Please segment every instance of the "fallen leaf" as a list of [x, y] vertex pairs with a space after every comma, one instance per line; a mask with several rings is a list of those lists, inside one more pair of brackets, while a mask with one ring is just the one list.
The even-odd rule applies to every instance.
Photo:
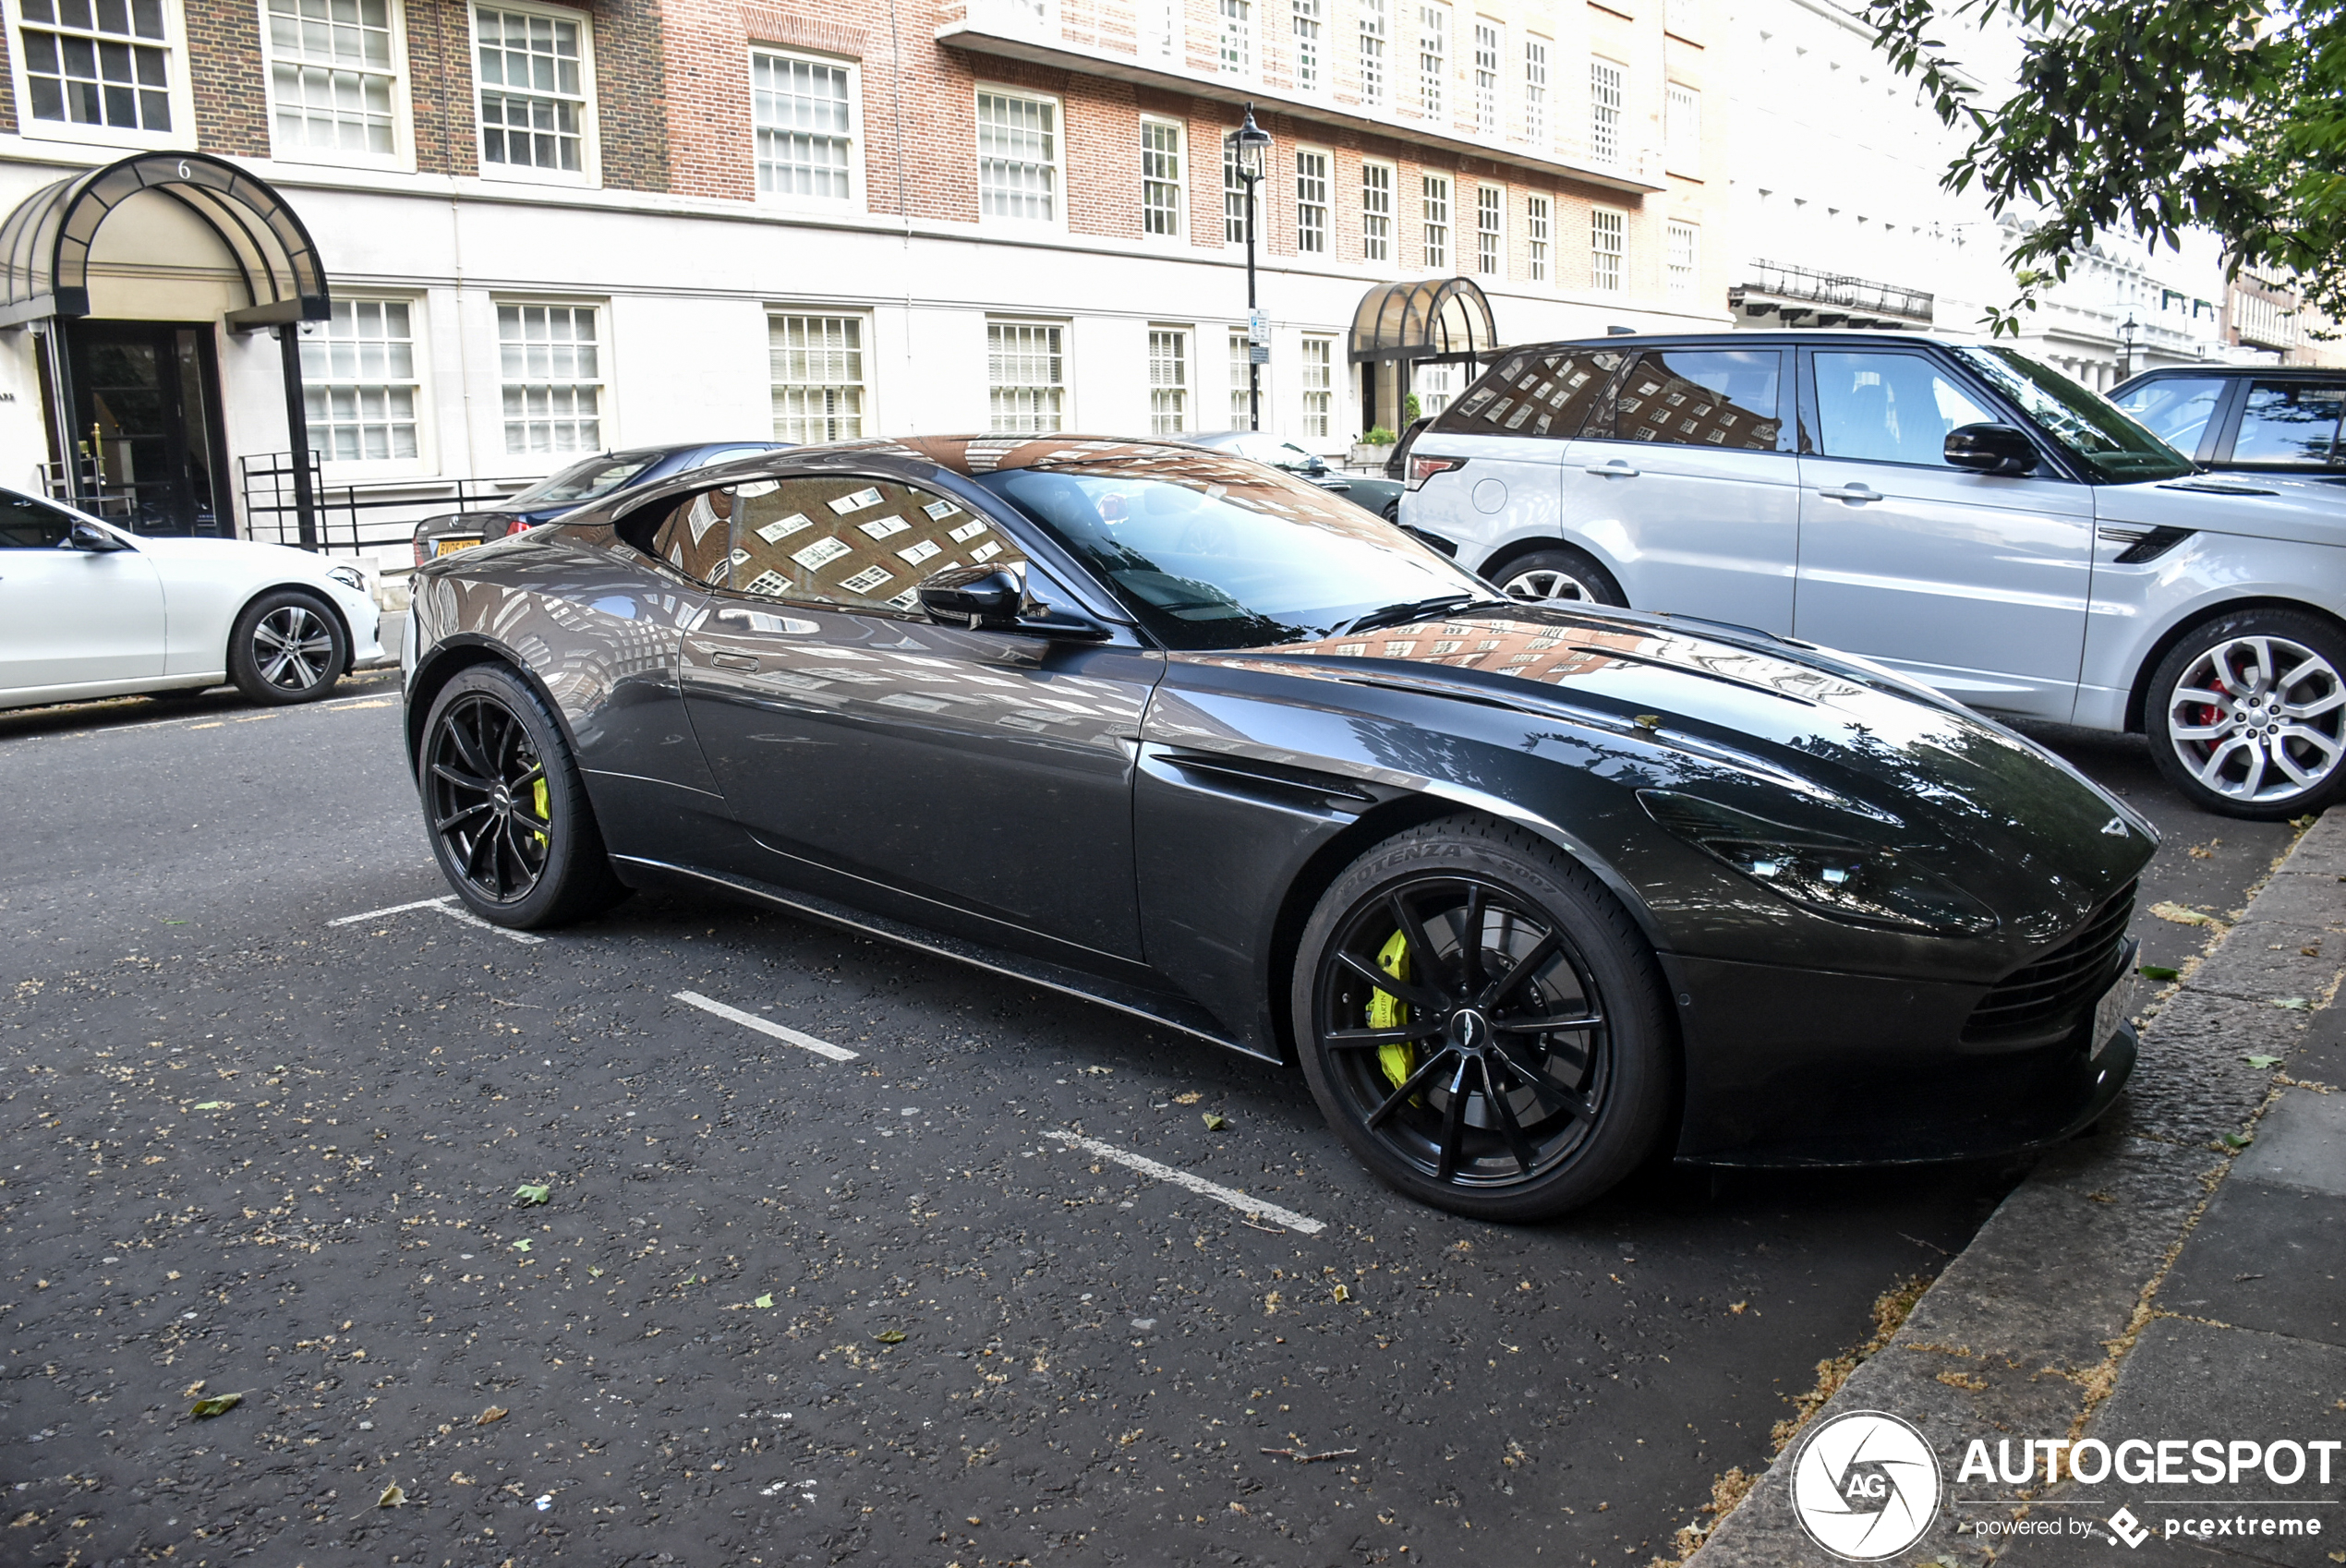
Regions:
[[550, 1186], [538, 1184], [523, 1184], [517, 1188], [514, 1197], [518, 1203], [525, 1205], [539, 1205], [548, 1202], [550, 1191]]
[[1202, 1119], [1207, 1130], [1217, 1131], [1226, 1129], [1229, 1124], [1227, 1117], [1217, 1113], [1208, 1112], [1203, 1114]]
[[2243, 1058], [2247, 1065], [2261, 1069], [2269, 1068], [2279, 1064], [2282, 1058], [2279, 1055], [2247, 1055]]
[[529, 1238], [522, 1238], [511, 1243], [513, 1249], [527, 1254], [531, 1249], [533, 1244]]
[[485, 1426], [502, 1420], [508, 1416], [509, 1412], [505, 1407], [491, 1405], [479, 1414], [476, 1418], [475, 1426]]
[[2310, 946], [2303, 947], [2298, 950], [2301, 956], [2318, 958], [2320, 955], [2318, 944]]
[[2168, 901], [2160, 901], [2150, 906], [2149, 912], [2158, 917], [2171, 923], [2190, 925], [2219, 927], [2227, 923], [2211, 915]]
[[1663, 722], [1661, 716], [1652, 714], [1640, 714], [1634, 717], [1634, 722], [1638, 727], [1650, 730], [1659, 730]]
[[1332, 1297], [1334, 1301], [1340, 1304], [1348, 1302], [1350, 1298], [1350, 1293], [1347, 1285], [1339, 1284], [1333, 1288]]
[[2225, 1133], [2220, 1136], [2220, 1142], [2230, 1149], [2236, 1152], [2247, 1148], [2254, 1141], [2253, 1137], [2233, 1133]]
[[1115, 1069], [1107, 1066], [1091, 1065], [1080, 1069], [1082, 1074], [1097, 1076], [1112, 1074]]
[[773, 1298], [770, 1294], [762, 1294], [755, 1299], [752, 1305], [759, 1309], [770, 1309], [774, 1306]]
[[2272, 998], [2272, 1005], [2277, 1007], [2289, 1010], [2306, 1011], [2312, 1010], [2309, 1000], [2304, 997]]
[[1747, 1303], [1744, 1300], [1730, 1304], [1730, 1311], [1735, 1315], [1741, 1315], [1747, 1310]]
[[200, 1103], [193, 1105], [192, 1109], [200, 1111], [208, 1111], [230, 1108], [232, 1103], [215, 1100]]
[[219, 1417], [236, 1407], [243, 1400], [242, 1393], [230, 1393], [198, 1400], [191, 1407], [191, 1415], [198, 1418], [208, 1418]]
[[185, 1399], [192, 1400], [200, 1396], [206, 1384], [205, 1380], [197, 1380], [189, 1384], [183, 1392], [181, 1397]]
[[1198, 1103], [1203, 1098], [1201, 1092], [1192, 1091], [1182, 1093], [1174, 1097], [1174, 1103], [1184, 1105], [1194, 1104]]
[[889, 1329], [878, 1333], [871, 1336], [878, 1343], [891, 1345], [903, 1343], [907, 1337], [901, 1330]]
[[378, 1500], [376, 1506], [380, 1508], [402, 1507], [407, 1500], [403, 1488], [395, 1482], [384, 1488]]
[[2171, 967], [2146, 964], [2138, 966], [2137, 972], [2144, 977], [2158, 983], [2170, 983], [2180, 978], [2181, 971]]

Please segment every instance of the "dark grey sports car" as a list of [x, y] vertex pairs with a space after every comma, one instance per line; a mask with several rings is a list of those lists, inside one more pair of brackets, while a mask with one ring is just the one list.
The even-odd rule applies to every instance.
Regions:
[[1657, 615], [1521, 605], [1345, 501], [1258, 464], [1190, 447], [1114, 440], [1003, 437], [811, 446], [707, 469], [421, 569], [407, 657], [408, 733], [433, 845], [451, 885], [484, 918], [516, 927], [573, 922], [654, 882], [772, 904], [1084, 995], [1303, 1073], [1333, 1127], [1379, 1176], [1422, 1200], [1480, 1218], [1529, 1220], [1588, 1201], [1663, 1143], [1686, 1161], [1792, 1164], [1944, 1160], [2061, 1140], [2104, 1112], [2133, 1065], [2131, 914], [2154, 833], [2139, 816], [2027, 742], [1878, 668], [1752, 631]]

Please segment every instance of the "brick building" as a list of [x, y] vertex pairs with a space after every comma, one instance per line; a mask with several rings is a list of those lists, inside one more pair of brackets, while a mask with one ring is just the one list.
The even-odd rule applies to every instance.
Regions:
[[[454, 478], [529, 478], [582, 452], [680, 439], [1073, 429], [1160, 434], [1245, 424], [1243, 200], [1222, 151], [1247, 102], [1273, 140], [1258, 195], [1265, 428], [1335, 452], [1371, 422], [1398, 426], [1407, 392], [1438, 404], [1471, 373], [1460, 365], [1355, 360], [1349, 328], [1363, 295], [1397, 281], [1466, 276], [1488, 297], [1501, 342], [1723, 323], [1722, 128], [1703, 114], [1707, 0], [608, 0], [582, 7], [509, 0], [5, 0], [7, 86], [0, 94], [0, 211], [19, 210], [0, 343], [0, 483], [30, 488], [81, 456], [109, 484], [153, 494], [149, 525], [218, 526], [246, 494], [239, 463], [288, 444], [279, 323], [321, 309], [255, 282], [304, 229], [332, 294], [331, 317], [299, 326], [304, 409], [327, 484], [430, 496]], [[113, 198], [60, 184], [136, 154], [145, 174]], [[100, 225], [70, 257], [40, 224], [68, 208]], [[173, 169], [199, 181], [259, 181], [191, 201]]]

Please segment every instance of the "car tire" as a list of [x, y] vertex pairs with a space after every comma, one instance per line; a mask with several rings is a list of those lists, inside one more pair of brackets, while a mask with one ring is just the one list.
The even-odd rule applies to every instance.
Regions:
[[1494, 573], [1486, 573], [1507, 597], [1534, 603], [1594, 604], [1626, 608], [1629, 601], [1610, 572], [1588, 553], [1568, 545], [1556, 544], [1517, 558]]
[[226, 663], [231, 681], [255, 704], [283, 706], [317, 700], [328, 694], [351, 663], [350, 644], [339, 617], [322, 597], [302, 589], [275, 589], [255, 597], [237, 617], [231, 629]]
[[475, 913], [503, 927], [529, 929], [564, 925], [596, 915], [625, 898], [628, 890], [614, 874], [578, 768], [553, 715], [537, 693], [508, 666], [482, 663], [464, 669], [437, 694], [426, 718], [418, 757], [418, 787], [433, 853], [449, 885]]
[[1399, 520], [1400, 507], [1399, 498], [1396, 497], [1386, 502], [1381, 513], [1382, 517], [1387, 522], [1397, 524]]
[[[1408, 1197], [1469, 1217], [1505, 1224], [1544, 1221], [1593, 1200], [1631, 1174], [1657, 1146], [1675, 1105], [1677, 1054], [1665, 986], [1651, 947], [1617, 900], [1570, 857], [1524, 830], [1486, 818], [1461, 815], [1418, 826], [1373, 847], [1335, 879], [1304, 927], [1289, 998], [1298, 1055], [1312, 1093], [1337, 1136], [1375, 1176]], [[1568, 1020], [1568, 1026], [1530, 1032], [1524, 1025]]]
[[2325, 618], [2282, 609], [2255, 609], [2228, 613], [2195, 629], [2171, 648], [2152, 674], [2144, 722], [2157, 766], [2195, 804], [2221, 814], [2257, 820], [2279, 820], [2322, 811], [2346, 791], [2346, 635]]

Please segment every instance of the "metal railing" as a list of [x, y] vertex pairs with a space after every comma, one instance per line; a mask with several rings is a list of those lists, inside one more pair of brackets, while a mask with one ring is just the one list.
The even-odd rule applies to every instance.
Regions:
[[[318, 453], [308, 453], [315, 525], [313, 548], [323, 553], [358, 553], [380, 546], [407, 543], [417, 522], [437, 513], [493, 506], [516, 492], [512, 484], [463, 478], [385, 482], [364, 488], [356, 485], [326, 486], [320, 481]], [[247, 536], [258, 541], [304, 546], [295, 487], [296, 472], [289, 452], [248, 455], [237, 459]]]
[[1828, 273], [1763, 259], [1751, 262], [1744, 288], [1773, 296], [1844, 308], [1899, 316], [1927, 321], [1933, 319], [1935, 297], [1933, 293], [1848, 275]]

